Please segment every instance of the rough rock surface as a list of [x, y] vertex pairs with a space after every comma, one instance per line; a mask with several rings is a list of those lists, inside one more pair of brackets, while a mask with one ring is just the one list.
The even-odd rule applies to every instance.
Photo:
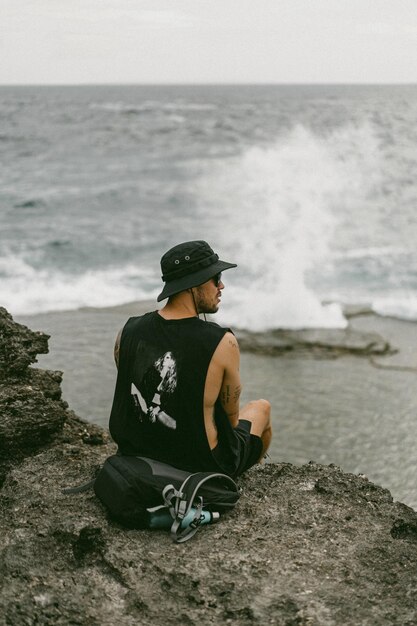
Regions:
[[67, 413], [67, 403], [61, 400], [61, 387], [62, 373], [57, 371], [42, 371], [27, 367], [36, 361], [37, 354], [48, 352], [48, 335], [40, 332], [34, 332], [14, 321], [4, 308], [0, 308], [0, 485], [12, 462], [22, 458], [45, 444], [53, 435], [61, 430]]
[[[365, 477], [347, 474], [335, 466], [270, 464], [254, 468], [238, 481], [243, 493], [237, 507], [216, 524], [204, 527], [188, 544], [174, 545], [165, 531], [125, 530], [110, 520], [92, 492], [64, 496], [60, 488], [88, 480], [114, 448], [106, 432], [75, 417], [56, 395], [51, 399], [60, 415], [64, 411], [64, 427], [41, 435], [34, 420], [30, 426], [37, 439], [36, 446], [20, 448], [16, 439], [0, 493], [0, 625], [109, 625], [244, 624], [305, 625], [415, 625], [417, 621], [415, 590], [417, 567], [417, 514], [404, 504], [394, 503], [388, 491], [369, 482]], [[31, 376], [36, 393], [25, 392], [21, 401], [34, 409], [43, 390], [50, 389], [50, 372], [21, 370], [21, 377]], [[23, 381], [5, 376], [1, 393], [18, 394]], [[15, 425], [23, 432], [27, 426], [19, 421], [25, 413], [23, 409], [15, 415]], [[13, 342], [17, 343], [20, 330], [16, 327]]]
[[36, 355], [48, 352], [48, 342], [49, 336], [41, 332], [35, 332], [13, 321], [12, 317], [4, 308], [0, 307], [0, 379], [6, 378], [10, 378], [15, 374], [21, 374], [27, 371], [27, 367], [32, 363], [36, 362]]
[[278, 355], [287, 353], [296, 353], [298, 357], [301, 352], [308, 353], [313, 356], [336, 357], [343, 354], [353, 354], [366, 356], [375, 355], [383, 355], [395, 352], [387, 341], [375, 332], [362, 332], [348, 327], [344, 329], [321, 329], [287, 330], [281, 329], [262, 332], [251, 332], [240, 329], [236, 332], [239, 342], [240, 348], [245, 351], [270, 355]]

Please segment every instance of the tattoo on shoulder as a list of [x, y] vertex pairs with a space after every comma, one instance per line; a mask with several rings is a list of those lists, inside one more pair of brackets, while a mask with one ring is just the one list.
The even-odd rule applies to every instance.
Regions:
[[236, 340], [234, 339], [229, 339], [229, 345], [234, 348], [237, 349], [238, 349], [238, 344]]

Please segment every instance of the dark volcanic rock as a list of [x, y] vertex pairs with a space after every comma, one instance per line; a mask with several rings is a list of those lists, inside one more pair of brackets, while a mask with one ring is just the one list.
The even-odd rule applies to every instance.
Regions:
[[111, 445], [89, 448], [80, 442], [56, 445], [31, 458], [10, 473], [1, 493], [0, 502], [4, 514], [0, 529], [4, 544], [0, 561], [0, 577], [4, 581], [0, 603], [4, 624], [75, 624], [120, 625], [211, 624], [299, 624], [303, 625], [416, 624], [417, 614], [415, 603], [415, 574], [417, 566], [416, 513], [404, 505], [393, 503], [389, 492], [360, 477], [343, 473], [339, 468], [310, 464], [300, 467], [276, 463], [251, 470], [239, 480], [243, 493], [236, 509], [215, 525], [204, 527], [188, 544], [174, 545], [165, 531], [125, 530], [110, 521], [92, 492], [65, 497], [59, 489], [89, 479], [112, 449]]
[[[82, 483], [95, 475], [105, 458], [115, 450], [106, 431], [78, 419], [60, 399], [59, 374], [29, 369], [3, 383], [2, 397], [15, 398], [14, 407], [20, 438], [10, 438], [9, 468], [0, 492], [0, 626], [47, 625], [111, 626], [208, 624], [301, 626], [416, 625], [415, 585], [417, 566], [417, 514], [405, 505], [393, 502], [388, 491], [369, 482], [366, 478], [345, 473], [335, 466], [274, 464], [255, 467], [238, 480], [243, 493], [236, 508], [214, 525], [204, 526], [190, 542], [175, 546], [165, 531], [126, 530], [110, 520], [92, 491], [64, 496], [61, 488]], [[38, 451], [26, 446], [25, 428], [36, 430]], [[25, 421], [24, 405], [39, 417], [33, 422]], [[52, 422], [51, 431], [41, 436], [42, 427], [48, 430], [46, 413]], [[6, 413], [9, 424], [13, 412]]]
[[97, 427], [86, 424], [69, 411], [67, 403], [61, 399], [61, 390], [62, 372], [29, 368], [29, 364], [36, 362], [36, 354], [48, 352], [48, 335], [41, 332], [35, 332], [20, 324], [16, 323], [4, 308], [0, 308], [0, 485], [12, 465], [40, 449], [58, 437], [62, 438], [67, 429], [62, 430], [65, 420], [71, 417], [70, 429], [78, 429], [80, 437], [96, 437]]
[[41, 332], [35, 332], [22, 325], [14, 322], [11, 316], [4, 308], [0, 307], [0, 380], [4, 378], [9, 378], [16, 374], [23, 373], [30, 364], [36, 362], [36, 358], [37, 354], [47, 353], [49, 336]]
[[66, 411], [61, 403], [45, 396], [42, 390], [35, 386], [27, 383], [13, 385], [14, 387], [0, 390], [0, 413], [1, 417], [0, 428], [0, 458], [15, 457], [21, 452], [28, 452], [36, 449], [47, 441], [51, 435], [62, 428], [66, 415]]
[[5, 309], [0, 308], [0, 474], [0, 482], [8, 466], [7, 460], [19, 459], [48, 442], [53, 434], [61, 430], [66, 416], [67, 404], [61, 400], [61, 372], [54, 372], [32, 369], [27, 366], [36, 361], [37, 354], [48, 352], [48, 335], [40, 332], [34, 332], [15, 322]]

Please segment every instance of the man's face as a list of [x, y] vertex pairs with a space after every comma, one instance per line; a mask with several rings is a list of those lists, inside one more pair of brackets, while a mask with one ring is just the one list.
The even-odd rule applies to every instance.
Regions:
[[196, 287], [194, 291], [196, 304], [199, 313], [205, 313], [209, 314], [215, 313], [218, 311], [221, 299], [221, 292], [224, 288], [224, 284], [220, 278], [217, 287], [213, 278], [212, 278], [206, 282]]

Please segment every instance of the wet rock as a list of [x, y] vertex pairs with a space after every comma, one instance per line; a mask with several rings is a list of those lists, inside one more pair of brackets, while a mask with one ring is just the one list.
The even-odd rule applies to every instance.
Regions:
[[338, 356], [343, 354], [370, 355], [382, 355], [392, 353], [391, 345], [377, 333], [369, 332], [362, 332], [349, 327], [345, 329], [274, 330], [262, 332], [252, 332], [239, 329], [236, 333], [240, 346], [243, 351], [272, 355], [304, 352], [316, 355]]
[[343, 304], [342, 307], [344, 316], [349, 319], [356, 317], [368, 316], [375, 315], [371, 304]]

